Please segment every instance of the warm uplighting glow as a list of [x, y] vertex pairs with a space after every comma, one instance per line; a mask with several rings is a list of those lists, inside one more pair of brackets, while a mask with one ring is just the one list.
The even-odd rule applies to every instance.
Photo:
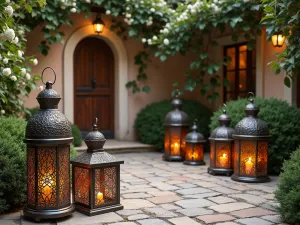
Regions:
[[100, 16], [97, 16], [97, 17], [93, 24], [94, 26], [94, 28], [95, 32], [99, 34], [103, 32], [104, 27], [104, 23], [101, 19]]
[[103, 197], [103, 193], [99, 192], [97, 194], [97, 204], [96, 202], [97, 206], [99, 204], [103, 204], [104, 202]]
[[180, 145], [176, 142], [172, 144], [171, 147], [172, 151], [172, 155], [180, 155]]
[[246, 162], [245, 168], [246, 174], [251, 174], [252, 169], [253, 171], [253, 166], [252, 157], [249, 157], [247, 161]]
[[228, 157], [226, 153], [223, 153], [221, 157], [220, 158], [220, 162], [219, 160], [221, 167], [225, 167], [227, 165]]
[[274, 34], [276, 35], [272, 35], [272, 43], [274, 47], [282, 47], [284, 43], [286, 37], [281, 34]]

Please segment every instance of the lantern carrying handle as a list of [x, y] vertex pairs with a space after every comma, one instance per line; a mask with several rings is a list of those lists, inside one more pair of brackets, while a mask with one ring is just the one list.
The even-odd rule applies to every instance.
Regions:
[[53, 86], [55, 84], [56, 80], [56, 75], [55, 70], [51, 67], [47, 67], [42, 71], [41, 80], [42, 78], [42, 83], [46, 85], [46, 84], [43, 79], [44, 74], [45, 70], [50, 69], [53, 71], [54, 75], [54, 80], [52, 84]]
[[247, 98], [252, 98], [250, 97], [254, 98], [255, 96], [256, 95], [252, 92], [248, 92], [247, 96], [249, 97]]
[[223, 113], [226, 114], [226, 110], [227, 106], [225, 103], [223, 103], [224, 109], [223, 108]]

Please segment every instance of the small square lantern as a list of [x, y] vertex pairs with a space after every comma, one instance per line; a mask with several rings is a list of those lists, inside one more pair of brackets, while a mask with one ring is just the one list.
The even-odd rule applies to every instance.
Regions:
[[213, 175], [218, 174], [224, 174], [230, 176], [233, 172], [233, 161], [232, 159], [234, 142], [233, 141], [232, 134], [234, 133], [234, 129], [229, 126], [231, 122], [231, 118], [227, 115], [226, 110], [223, 110], [223, 114], [219, 117], [218, 121], [220, 126], [215, 129], [211, 134], [210, 139], [209, 137], [210, 143], [210, 166], [207, 172]]
[[[51, 87], [55, 83], [55, 79], [53, 83], [49, 81], [45, 84], [46, 88], [37, 95], [37, 100], [40, 105], [40, 109], [37, 114], [31, 117], [27, 124], [25, 137], [24, 141], [27, 145], [27, 204], [24, 210], [24, 215], [33, 219], [38, 222], [42, 219], [53, 219], [67, 216], [72, 214], [75, 209], [73, 204], [71, 204], [70, 181], [70, 145], [73, 141], [71, 125], [67, 118], [58, 110], [58, 104], [61, 98]], [[49, 68], [55, 73], [52, 68], [47, 67], [43, 72]]]
[[80, 155], [71, 161], [72, 167], [72, 181], [73, 183], [72, 190], [74, 198], [74, 202], [76, 210], [90, 216], [120, 210], [124, 208], [120, 203], [120, 164], [124, 164], [124, 161], [119, 160], [115, 157], [104, 151], [103, 147], [106, 140], [103, 134], [98, 131], [97, 126], [97, 118], [95, 118], [95, 122], [93, 125], [93, 131], [88, 134], [85, 139], [85, 142], [88, 148], [86, 152]]
[[245, 112], [247, 116], [238, 123], [235, 128], [235, 134], [233, 134], [234, 144], [235, 145], [234, 150], [234, 173], [231, 178], [236, 181], [246, 182], [251, 183], [258, 183], [271, 181], [267, 174], [268, 156], [268, 150], [269, 140], [270, 136], [267, 124], [262, 120], [258, 118], [259, 107], [253, 103], [255, 102], [251, 96], [250, 103], [245, 107]]
[[192, 127], [192, 131], [186, 135], [185, 140], [185, 160], [183, 163], [187, 165], [191, 165], [196, 166], [201, 165], [205, 165], [204, 158], [204, 143], [206, 142], [202, 134], [198, 132], [197, 121], [196, 119], [193, 126]]
[[181, 161], [184, 159], [185, 155], [184, 149], [185, 145], [184, 139], [187, 133], [188, 133], [189, 125], [188, 115], [182, 111], [182, 102], [178, 96], [178, 90], [176, 95], [172, 102], [172, 106], [173, 110], [169, 112], [166, 116], [164, 120], [165, 133], [164, 142], [164, 152], [163, 159], [167, 161]]

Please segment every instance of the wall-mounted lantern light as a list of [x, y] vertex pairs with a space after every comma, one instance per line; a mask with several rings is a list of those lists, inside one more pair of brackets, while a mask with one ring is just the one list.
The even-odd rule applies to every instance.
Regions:
[[274, 34], [273, 36], [272, 34], [271, 40], [272, 38], [272, 43], [274, 47], [282, 47], [285, 41], [286, 37], [281, 34]]
[[94, 29], [97, 34], [98, 34], [102, 33], [105, 25], [101, 18], [99, 14], [98, 14], [94, 22], [93, 23]]

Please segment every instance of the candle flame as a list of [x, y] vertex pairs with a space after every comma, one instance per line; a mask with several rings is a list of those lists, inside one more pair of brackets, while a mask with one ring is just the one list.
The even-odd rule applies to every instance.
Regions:
[[249, 157], [248, 160], [248, 162], [252, 162], [252, 157]]
[[175, 147], [178, 147], [179, 145], [176, 141], [174, 144]]
[[227, 154], [225, 153], [223, 153], [223, 157], [226, 158], [227, 156]]

